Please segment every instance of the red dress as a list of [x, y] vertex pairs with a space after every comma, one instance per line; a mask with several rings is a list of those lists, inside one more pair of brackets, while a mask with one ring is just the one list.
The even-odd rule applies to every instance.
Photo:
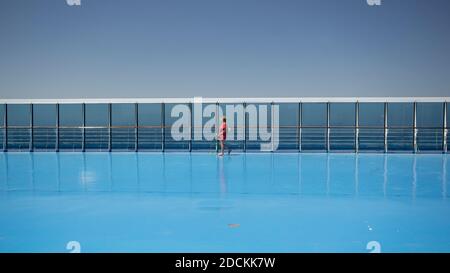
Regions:
[[220, 126], [219, 136], [219, 140], [221, 140], [225, 141], [226, 139], [226, 135], [227, 127], [226, 123], [222, 123], [221, 128]]

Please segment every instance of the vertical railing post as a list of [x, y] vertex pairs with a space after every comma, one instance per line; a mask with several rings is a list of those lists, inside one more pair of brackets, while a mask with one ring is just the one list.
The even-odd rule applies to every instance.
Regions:
[[355, 105], [355, 152], [358, 153], [359, 151], [359, 101], [357, 101]]
[[443, 122], [443, 152], [446, 153], [448, 152], [448, 145], [447, 141], [448, 129], [447, 113], [448, 109], [448, 102], [444, 102], [444, 108], [443, 115], [444, 113]]
[[195, 129], [193, 125], [193, 102], [191, 102], [189, 103], [190, 115], [190, 128], [189, 147], [189, 152], [192, 152], [192, 142], [193, 134]]
[[417, 144], [417, 135], [418, 131], [417, 126], [417, 102], [414, 102], [413, 105], [413, 149], [414, 153], [417, 153], [418, 149]]
[[302, 115], [303, 117], [302, 108], [302, 104], [300, 101], [298, 104], [298, 119], [297, 123], [298, 129], [298, 138], [299, 152], [302, 152]]
[[387, 153], [388, 151], [388, 104], [386, 101], [384, 104], [384, 152]]
[[[274, 147], [275, 149], [274, 144], [274, 103], [272, 100], [271, 105], [271, 152], [274, 152]], [[280, 127], [279, 130], [280, 132]]]
[[4, 134], [3, 147], [3, 151], [6, 152], [7, 152], [8, 148], [7, 145], [8, 147], [8, 104], [5, 104], [4, 111]]
[[216, 104], [216, 108], [215, 129], [215, 152], [218, 153], [219, 149], [218, 141], [217, 138], [219, 131], [220, 121], [219, 123], [219, 118], [222, 118], [220, 117], [219, 116], [219, 103], [217, 100]]
[[162, 137], [161, 142], [161, 151], [164, 152], [165, 150], [165, 104], [163, 101], [161, 104], [161, 123], [160, 121], [161, 127], [161, 133]]
[[30, 108], [30, 136], [29, 147], [29, 151], [32, 152], [33, 150], [34, 142], [34, 124], [33, 120], [34, 116], [33, 109], [33, 105], [31, 102], [29, 106]]
[[326, 138], [327, 152], [330, 152], [330, 102], [327, 102], [327, 112], [326, 110], [327, 118], [327, 123]]
[[86, 149], [85, 145], [86, 147], [86, 105], [84, 102], [82, 105], [82, 117], [83, 121], [82, 134], [82, 150], [84, 153]]
[[60, 122], [59, 113], [59, 103], [57, 103], [56, 106], [56, 134], [55, 147], [55, 151], [58, 152], [59, 150], [59, 134], [60, 136], [59, 127]]
[[112, 148], [112, 127], [111, 129], [112, 123], [112, 105], [110, 102], [108, 105], [108, 151], [111, 152]]
[[244, 138], [243, 147], [243, 151], [246, 152], [247, 140], [247, 132], [246, 134], [247, 128], [247, 116], [246, 111], [247, 103], [245, 102], [243, 102], [243, 116], [244, 120], [243, 125], [243, 140]]
[[136, 102], [134, 106], [135, 114], [135, 145], [135, 152], [139, 151], [138, 150], [138, 133], [139, 133], [138, 128], [139, 123], [138, 118], [138, 103]]

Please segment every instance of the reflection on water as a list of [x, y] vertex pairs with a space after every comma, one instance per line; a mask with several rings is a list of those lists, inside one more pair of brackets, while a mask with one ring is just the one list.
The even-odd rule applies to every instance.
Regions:
[[372, 196], [389, 197], [397, 196], [446, 198], [449, 179], [447, 175], [448, 155], [435, 154], [425, 155], [401, 154], [245, 154], [219, 158], [214, 154], [103, 153], [0, 153], [0, 191], [7, 191], [116, 192], [140, 192], [205, 194], [211, 193], [223, 196], [230, 194], [274, 194]]
[[220, 184], [220, 191], [222, 195], [225, 195], [227, 191], [227, 187], [225, 171], [224, 166], [224, 158], [219, 158], [219, 160], [217, 160], [219, 167], [218, 173]]
[[447, 195], [447, 185], [446, 180], [448, 183], [447, 178], [447, 158], [446, 155], [442, 161], [442, 195], [444, 199]]

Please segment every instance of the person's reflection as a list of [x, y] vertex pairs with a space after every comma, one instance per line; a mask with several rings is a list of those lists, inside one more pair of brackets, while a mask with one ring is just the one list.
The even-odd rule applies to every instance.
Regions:
[[225, 158], [221, 158], [223, 159], [218, 160], [219, 168], [219, 175], [220, 189], [220, 193], [222, 197], [226, 195], [227, 191], [227, 185], [225, 171], [224, 164]]

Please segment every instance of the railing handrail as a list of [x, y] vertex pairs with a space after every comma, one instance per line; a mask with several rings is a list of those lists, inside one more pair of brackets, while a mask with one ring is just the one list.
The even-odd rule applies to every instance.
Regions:
[[450, 97], [285, 97], [263, 98], [222, 98], [194, 97], [192, 98], [93, 98], [53, 99], [0, 99], [0, 104], [84, 104], [97, 104], [120, 103], [128, 104], [141, 103], [165, 103], [169, 104], [174, 103], [193, 103], [200, 102], [207, 104], [220, 103], [241, 104], [245, 102], [250, 103], [299, 103], [303, 102], [308, 103], [325, 103], [330, 102], [343, 103], [347, 102], [352, 103], [358, 102], [362, 103], [371, 102], [387, 103], [408, 102], [443, 102], [450, 101]]
[[[0, 129], [6, 129], [4, 128], [13, 129], [74, 129], [135, 129], [154, 129], [171, 128], [171, 126], [160, 126], [156, 125], [152, 126], [141, 125], [137, 126], [132, 125], [128, 126], [37, 126], [39, 125], [31, 126], [26, 125], [22, 126], [18, 126], [0, 126]], [[316, 125], [318, 126], [310, 125], [302, 125], [298, 126], [294, 125], [279, 125], [278, 128], [290, 128], [294, 129], [307, 128], [305, 129], [311, 128], [324, 129], [328, 128], [333, 129], [339, 128], [346, 129], [384, 129], [384, 126], [370, 126], [358, 125], [360, 126], [352, 125], [334, 125], [326, 126]], [[444, 127], [428, 126], [387, 126], [387, 128], [392, 129], [437, 129], [441, 130], [443, 129], [447, 129], [450, 127], [442, 128]], [[258, 126], [234, 126], [234, 128], [258, 129]], [[195, 129], [197, 128], [202, 129], [202, 126], [186, 126], [186, 128], [191, 128]]]

